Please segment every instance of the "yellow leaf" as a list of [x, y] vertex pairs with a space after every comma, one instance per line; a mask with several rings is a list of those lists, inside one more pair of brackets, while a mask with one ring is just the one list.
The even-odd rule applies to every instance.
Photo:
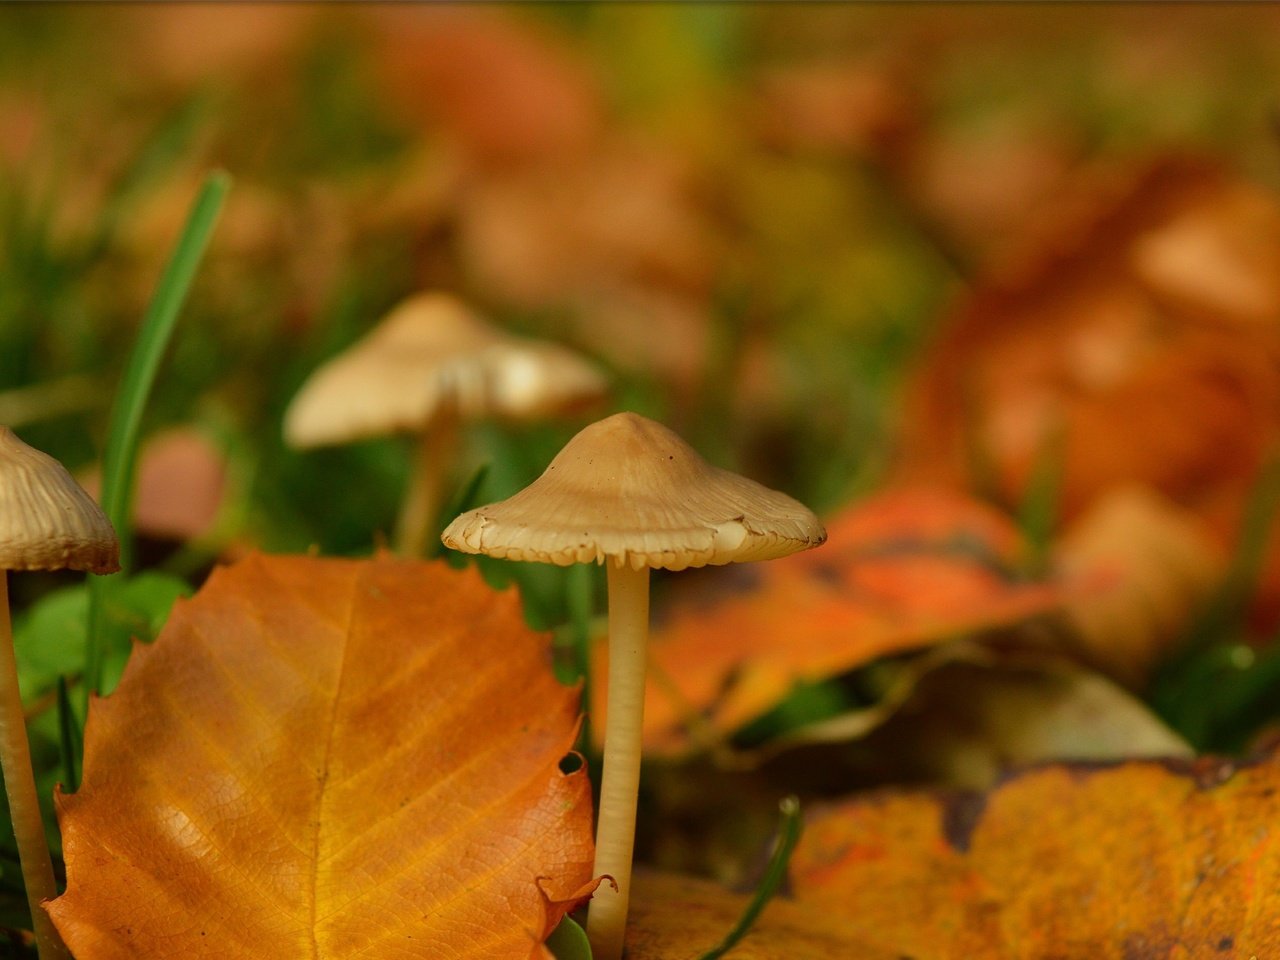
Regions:
[[215, 573], [194, 599], [179, 604], [155, 645], [136, 649], [117, 691], [90, 710], [82, 789], [60, 800], [69, 890], [48, 908], [78, 960], [105, 958], [487, 958], [546, 957], [541, 942], [590, 878], [590, 786], [583, 771], [562, 775], [557, 764], [572, 745], [577, 723], [576, 693], [557, 684], [549, 668], [547, 643], [524, 627], [515, 595], [493, 595], [474, 572], [381, 557], [370, 561], [255, 556]]
[[[730, 892], [709, 881], [672, 874], [640, 872], [635, 876], [635, 890], [627, 936], [626, 960], [692, 960], [719, 943], [741, 915], [750, 897]], [[729, 960], [898, 960], [900, 953], [874, 946], [836, 913], [779, 898], [769, 903], [745, 937], [726, 955]]]
[[985, 794], [884, 792], [832, 808], [810, 822], [792, 860], [792, 888], [800, 903], [838, 917], [851, 930], [862, 930], [875, 947], [922, 960], [1009, 958], [1024, 960], [1159, 960], [1207, 957], [1242, 960], [1280, 956], [1280, 847], [1273, 827], [1280, 813], [1280, 764], [1274, 755], [1242, 768], [1212, 757], [1194, 761], [1136, 761], [1110, 766], [1050, 766], [1025, 772]]
[[[1274, 192], [1233, 175], [1217, 162], [1173, 153], [1125, 170], [1099, 169], [1083, 176], [1043, 209], [1017, 240], [1007, 264], [978, 278], [926, 353], [907, 398], [900, 479], [984, 489], [1008, 505], [1022, 502], [1037, 472], [1049, 461], [1060, 471], [1059, 519], [1071, 524], [1116, 487], [1146, 486], [1200, 517], [1216, 540], [1230, 548], [1238, 541], [1248, 503], [1280, 434], [1280, 205]], [[1280, 539], [1268, 544], [1258, 616], [1259, 627], [1275, 623], [1280, 610]]]
[[1219, 546], [1203, 531], [1194, 516], [1146, 486], [1123, 486], [1102, 494], [1086, 514], [1071, 527], [1057, 547], [1058, 566], [1068, 573], [1105, 579], [1107, 586], [1072, 598], [1065, 611], [1077, 646], [1084, 658], [1131, 687], [1141, 687], [1154, 667], [1186, 632], [1198, 609], [1225, 574], [1226, 563]]

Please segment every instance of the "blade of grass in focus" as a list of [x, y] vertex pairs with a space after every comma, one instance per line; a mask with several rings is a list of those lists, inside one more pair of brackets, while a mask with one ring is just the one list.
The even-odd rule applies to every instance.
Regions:
[[717, 960], [733, 948], [750, 930], [765, 907], [775, 894], [785, 878], [791, 855], [799, 841], [802, 830], [799, 799], [791, 795], [780, 802], [781, 821], [773, 853], [763, 878], [739, 920], [720, 944], [700, 956], [699, 960]]
[[59, 734], [59, 745], [64, 778], [63, 788], [70, 793], [78, 792], [80, 782], [79, 765], [83, 750], [81, 727], [77, 722], [70, 698], [68, 682], [65, 677], [60, 677], [57, 686], [57, 707]]
[[[159, 366], [198, 267], [206, 251], [231, 181], [225, 172], [217, 171], [207, 176], [154, 293], [113, 404], [108, 437], [104, 453], [101, 504], [120, 540], [121, 568], [127, 574], [131, 561], [130, 511], [142, 414], [156, 377]], [[84, 673], [84, 711], [87, 716], [88, 697], [100, 687], [104, 649], [103, 605], [111, 578], [90, 575], [88, 625]]]

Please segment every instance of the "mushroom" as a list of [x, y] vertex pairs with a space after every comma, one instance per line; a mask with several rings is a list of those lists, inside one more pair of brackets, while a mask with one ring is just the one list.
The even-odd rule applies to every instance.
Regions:
[[300, 448], [339, 443], [397, 432], [417, 433], [419, 440], [411, 478], [399, 520], [396, 541], [403, 553], [421, 554], [436, 518], [461, 421], [488, 416], [517, 420], [530, 420], [574, 410], [604, 396], [607, 382], [598, 368], [565, 347], [507, 335], [487, 324], [454, 297], [439, 293], [425, 293], [408, 298], [366, 337], [312, 374], [291, 403], [283, 423], [286, 442]]
[[616, 960], [621, 956], [628, 903], [640, 763], [650, 568], [681, 570], [705, 565], [776, 558], [823, 543], [826, 535], [821, 523], [805, 506], [788, 496], [706, 463], [693, 449], [667, 427], [632, 413], [620, 413], [585, 428], [568, 443], [536, 481], [509, 499], [462, 514], [445, 529], [442, 542], [453, 549], [503, 558], [565, 565], [593, 562], [607, 565], [608, 590], [609, 670], [603, 773], [596, 841], [595, 876], [609, 875], [617, 890], [598, 890], [589, 911], [588, 934], [596, 960]]
[[22, 442], [8, 428], [0, 427], [0, 759], [37, 946], [42, 960], [70, 956], [41, 903], [58, 895], [36, 790], [19, 687], [9, 614], [7, 571], [71, 569], [107, 574], [119, 569], [117, 537], [102, 511], [56, 460]]

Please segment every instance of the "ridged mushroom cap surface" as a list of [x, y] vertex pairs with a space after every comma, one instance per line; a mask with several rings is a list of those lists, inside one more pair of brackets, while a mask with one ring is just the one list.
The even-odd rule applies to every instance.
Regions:
[[661, 424], [632, 413], [620, 413], [585, 428], [568, 443], [537, 480], [509, 499], [464, 513], [450, 524], [441, 538], [451, 549], [503, 558], [565, 565], [588, 562], [678, 570], [690, 567], [775, 558], [822, 544], [827, 534], [814, 514], [793, 498], [705, 462], [683, 439]]
[[0, 570], [49, 570], [68, 569], [107, 573], [119, 570], [119, 546], [116, 534], [103, 512], [57, 460], [23, 442], [7, 428], [0, 426]]
[[510, 336], [490, 326], [454, 297], [444, 294], [420, 294], [405, 301], [367, 336], [319, 369], [306, 381], [285, 414], [284, 439], [293, 447], [310, 447], [423, 429], [446, 410], [466, 419], [487, 416], [520, 420], [555, 414], [603, 397], [608, 384], [598, 368], [566, 347]]

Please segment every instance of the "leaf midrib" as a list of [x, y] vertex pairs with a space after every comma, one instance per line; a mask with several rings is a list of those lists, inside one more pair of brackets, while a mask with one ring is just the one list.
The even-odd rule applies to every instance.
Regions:
[[341, 652], [338, 663], [338, 673], [331, 708], [325, 724], [325, 741], [321, 757], [317, 795], [315, 804], [316, 814], [309, 870], [309, 911], [310, 917], [309, 934], [312, 947], [311, 960], [321, 960], [321, 950], [317, 936], [321, 838], [325, 820], [325, 805], [329, 792], [329, 770], [336, 729], [336, 722], [346, 676], [345, 666], [351, 645], [351, 638], [356, 602], [363, 573], [357, 573], [346, 611], [346, 618], [341, 631]]

